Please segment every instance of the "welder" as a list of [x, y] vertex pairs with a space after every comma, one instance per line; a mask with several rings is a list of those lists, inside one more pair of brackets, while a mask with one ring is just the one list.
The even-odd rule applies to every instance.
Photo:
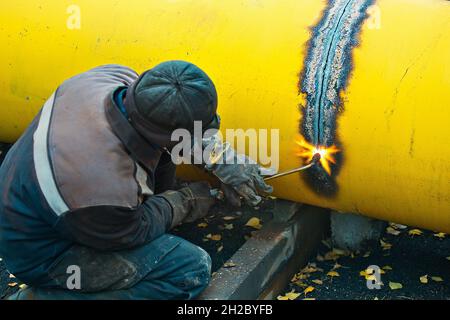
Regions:
[[[211, 259], [202, 248], [169, 233], [175, 226], [205, 217], [214, 202], [208, 182], [198, 182], [182, 185], [175, 183], [175, 167], [170, 153], [176, 143], [172, 138], [173, 130], [184, 129], [192, 133], [194, 122], [200, 121], [204, 131], [219, 128], [220, 119], [216, 111], [218, 102], [215, 86], [207, 74], [193, 64], [182, 61], [167, 61], [139, 75], [128, 67], [117, 65], [101, 66], [73, 77], [62, 83], [46, 102], [28, 128], [8, 153], [0, 171], [0, 253], [9, 271], [29, 287], [13, 295], [11, 299], [191, 299], [199, 295], [210, 281]], [[214, 151], [214, 158], [226, 157], [219, 151], [227, 149], [227, 158], [243, 158], [248, 161], [218, 161], [202, 163], [202, 167], [220, 180], [227, 198], [235, 205], [239, 205], [241, 200], [250, 205], [256, 206], [262, 198], [257, 193], [270, 193], [271, 189], [261, 177], [259, 164], [225, 147], [217, 134], [202, 139], [202, 149]]]

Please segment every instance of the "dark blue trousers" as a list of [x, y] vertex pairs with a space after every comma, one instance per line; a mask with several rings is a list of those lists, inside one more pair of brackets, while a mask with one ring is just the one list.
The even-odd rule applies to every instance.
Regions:
[[[211, 268], [211, 260], [209, 255], [201, 248], [181, 238], [172, 235], [166, 234], [141, 247], [130, 250], [115, 252], [99, 252], [93, 249], [76, 245], [63, 254], [52, 266], [49, 273], [51, 280], [43, 286], [24, 289], [9, 298], [11, 299], [90, 299], [122, 299], [191, 299], [197, 297], [209, 283]], [[79, 288], [71, 288], [74, 283], [75, 269], [79, 271]]]

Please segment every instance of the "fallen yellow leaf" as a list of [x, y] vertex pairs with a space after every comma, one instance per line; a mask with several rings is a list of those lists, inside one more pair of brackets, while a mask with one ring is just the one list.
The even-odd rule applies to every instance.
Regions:
[[316, 284], [321, 285], [323, 284], [323, 281], [318, 279], [315, 279], [311, 281]]
[[236, 264], [232, 262], [227, 262], [222, 266], [225, 268], [232, 268], [236, 266]]
[[380, 244], [383, 250], [388, 250], [392, 248], [392, 244], [386, 242], [382, 240], [380, 240]]
[[225, 230], [230, 230], [234, 229], [234, 228], [233, 224], [225, 224], [224, 227]]
[[228, 221], [236, 219], [236, 217], [230, 216], [224, 216], [222, 219], [226, 221]]
[[340, 264], [336, 262], [333, 267], [332, 269], [334, 269], [334, 270], [342, 267], [342, 265], [340, 265]]
[[305, 296], [309, 293], [310, 293], [316, 289], [312, 286], [308, 286], [304, 291], [303, 294], [304, 292]]
[[422, 276], [419, 278], [420, 282], [424, 284], [428, 283], [428, 275], [423, 275], [425, 276]]
[[396, 236], [398, 236], [401, 232], [397, 230], [390, 226], [386, 228], [386, 232], [389, 234]]
[[307, 274], [300, 272], [302, 273], [299, 273], [295, 275], [294, 276], [291, 280], [293, 282], [295, 282], [299, 280], [307, 280], [305, 279], [309, 278], [309, 274]]
[[311, 265], [309, 265], [307, 266], [300, 271], [303, 273], [313, 273], [318, 271], [318, 270], [315, 266]]
[[344, 250], [336, 248], [332, 248], [334, 249], [332, 250], [336, 255], [343, 256], [348, 255], [348, 252]]
[[312, 301], [317, 299], [314, 298], [304, 298], [301, 300], [309, 300]]
[[21, 284], [20, 286], [19, 284], [19, 288], [23, 290], [29, 287], [25, 284]]
[[437, 237], [441, 239], [444, 239], [446, 235], [445, 233], [441, 232], [433, 234], [433, 236]]
[[362, 256], [365, 258], [369, 257], [371, 253], [372, 252], [368, 251]]
[[200, 223], [196, 226], [198, 227], [201, 228], [205, 228], [209, 225], [206, 223]]
[[376, 280], [376, 279], [375, 275], [367, 273], [367, 271], [365, 270], [361, 271], [360, 272], [360, 276], [362, 276], [367, 280]]
[[417, 236], [415, 235], [419, 236], [423, 234], [423, 231], [422, 231], [418, 229], [412, 229], [408, 231], [408, 234], [412, 236]]
[[391, 266], [387, 265], [385, 266], [383, 266], [382, 269], [385, 270], [390, 270], [388, 271], [393, 270]]
[[219, 253], [223, 250], [223, 246], [219, 246], [221, 247], [218, 247], [217, 252]]
[[250, 219], [246, 224], [246, 226], [252, 227], [259, 230], [260, 228], [261, 230], [262, 226], [259, 218], [254, 217]]
[[277, 299], [280, 300], [293, 300], [297, 299], [300, 295], [300, 293], [296, 293], [295, 291], [290, 291], [292, 292], [287, 293], [283, 296], [278, 296]]
[[332, 251], [327, 252], [324, 256], [324, 260], [334, 260], [334, 261], [338, 259], [341, 256], [339, 255], [332, 250]]
[[305, 287], [309, 286], [305, 283], [299, 280], [300, 281], [293, 282], [296, 286], [301, 287]]
[[408, 227], [404, 225], [391, 222], [392, 223], [389, 223], [390, 226], [396, 229], [405, 229]]
[[14, 287], [17, 286], [18, 283], [16, 282], [11, 282], [13, 283], [8, 283], [9, 288], [10, 287]]
[[209, 234], [205, 237], [208, 239], [215, 241], [220, 241], [222, 237], [220, 234], [216, 234], [212, 235], [213, 234]]
[[329, 271], [327, 274], [327, 276], [333, 277], [337, 277], [340, 276], [338, 272], [334, 271]]
[[389, 282], [389, 286], [391, 290], [397, 290], [403, 288], [402, 284], [397, 282]]
[[431, 279], [436, 282], [442, 282], [443, 280], [441, 277], [437, 276], [432, 276]]

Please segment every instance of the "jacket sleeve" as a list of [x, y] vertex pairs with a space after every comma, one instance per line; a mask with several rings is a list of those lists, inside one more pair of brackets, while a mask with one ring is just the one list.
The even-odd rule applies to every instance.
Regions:
[[77, 243], [103, 251], [112, 251], [132, 248], [149, 242], [168, 231], [172, 222], [172, 208], [169, 202], [162, 196], [155, 195], [149, 198], [137, 208], [131, 208], [111, 206], [100, 206], [83, 208], [70, 211], [61, 216], [57, 222], [56, 227], [63, 236]]

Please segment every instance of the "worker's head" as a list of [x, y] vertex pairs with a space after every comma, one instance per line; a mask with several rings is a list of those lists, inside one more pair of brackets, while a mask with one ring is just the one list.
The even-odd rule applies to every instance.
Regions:
[[202, 121], [203, 130], [219, 127], [219, 120], [216, 114], [217, 104], [217, 93], [213, 83], [206, 73], [193, 64], [183, 61], [169, 61], [160, 64], [142, 74], [137, 81], [128, 88], [125, 100], [125, 105], [132, 124], [138, 132], [151, 142], [163, 147], [170, 147], [175, 143], [170, 141], [173, 130], [181, 128], [186, 129], [192, 133], [194, 128], [194, 121]]

